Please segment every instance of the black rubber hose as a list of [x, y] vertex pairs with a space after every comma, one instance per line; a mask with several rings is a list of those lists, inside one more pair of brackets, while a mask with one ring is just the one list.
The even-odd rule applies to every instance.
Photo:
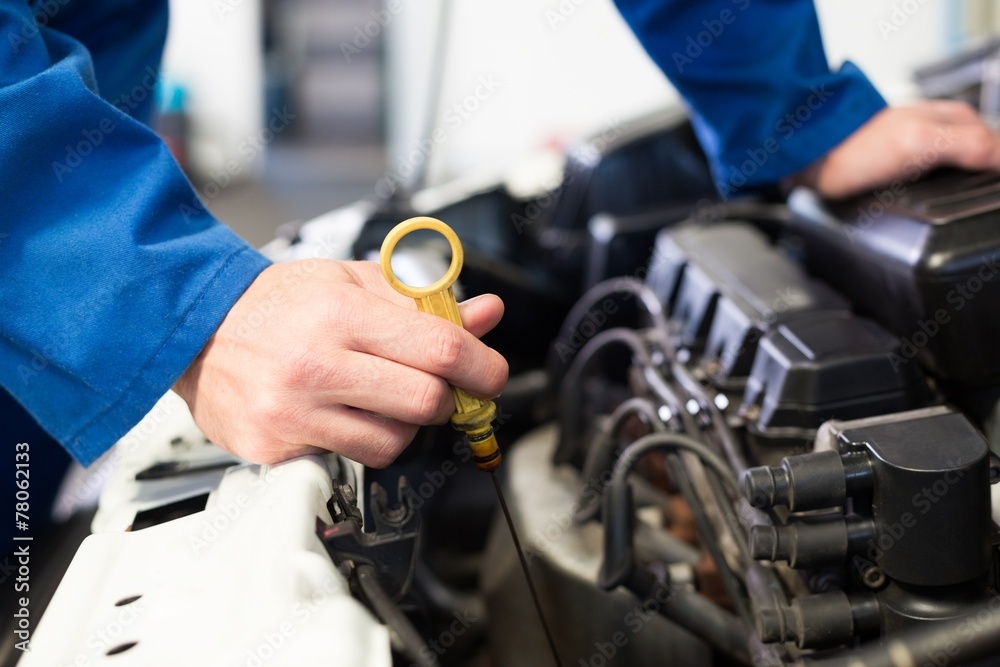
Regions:
[[732, 493], [734, 497], [740, 497], [740, 490], [737, 479], [725, 461], [703, 443], [693, 438], [681, 434], [663, 433], [655, 433], [641, 437], [628, 446], [615, 465], [612, 483], [624, 483], [631, 468], [642, 456], [651, 451], [659, 449], [666, 449], [674, 451], [682, 450], [691, 451], [715, 472]]
[[[673, 376], [682, 390], [686, 392], [708, 411], [715, 431], [721, 444], [721, 449], [734, 471], [738, 475], [749, 467], [735, 434], [726, 421], [725, 416], [684, 366], [675, 362], [672, 366]], [[748, 502], [743, 501], [743, 519], [749, 525], [754, 523], [773, 524], [779, 523], [775, 518], [773, 510], [764, 511], [751, 507]], [[739, 495], [735, 500], [739, 503]]]
[[584, 484], [574, 518], [581, 523], [596, 517], [600, 509], [599, 496], [587, 503], [587, 498], [590, 494], [590, 487], [595, 484], [600, 484], [602, 475], [612, 469], [618, 433], [627, 418], [633, 415], [642, 415], [649, 423], [653, 432], [665, 432], [665, 426], [657, 413], [655, 405], [646, 398], [634, 397], [620, 403], [611, 414], [606, 428], [599, 430], [588, 450], [581, 476]]
[[795, 664], [813, 667], [902, 667], [946, 664], [950, 667], [965, 664], [985, 658], [996, 658], [1000, 653], [1000, 597], [993, 597], [980, 610], [960, 618], [942, 622], [934, 625], [925, 624], [882, 638], [879, 643], [851, 651], [840, 656], [825, 659], [801, 661]]
[[428, 649], [423, 638], [405, 615], [396, 605], [378, 582], [377, 572], [371, 564], [360, 563], [355, 566], [355, 576], [361, 591], [378, 617], [385, 623], [396, 636], [406, 657], [421, 667], [440, 667], [433, 652]]
[[547, 365], [554, 381], [557, 385], [561, 379], [559, 370], [569, 360], [561, 359], [557, 363], [555, 358], [556, 350], [561, 349], [560, 345], [573, 349], [571, 342], [573, 336], [591, 308], [602, 301], [616, 294], [623, 293], [637, 297], [637, 301], [649, 316], [661, 342], [670, 354], [673, 350], [669, 338], [669, 330], [662, 304], [653, 291], [646, 285], [637, 279], [629, 277], [618, 277], [601, 282], [591, 288], [578, 299], [564, 320], [558, 336], [550, 349], [549, 361]]
[[651, 600], [656, 606], [658, 613], [697, 635], [706, 639], [713, 648], [744, 664], [751, 664], [749, 647], [752, 635], [737, 617], [721, 608], [700, 594], [686, 589], [677, 589], [664, 583], [662, 580], [647, 572], [651, 585], [644, 591], [632, 590], [645, 601]]
[[[705, 460], [711, 470], [720, 473], [720, 479], [738, 493], [735, 477], [722, 460], [701, 442], [679, 434], [657, 433], [640, 438], [627, 447], [615, 465], [611, 482], [605, 493], [606, 499], [617, 499], [619, 509], [613, 513], [618, 518], [626, 512], [634, 512], [633, 508], [622, 506], [623, 499], [630, 497], [623, 489], [628, 486], [628, 475], [631, 468], [642, 456], [651, 451], [665, 449], [669, 451], [666, 460], [675, 483], [691, 510], [701, 541], [717, 566], [720, 578], [739, 617], [748, 630], [754, 628], [755, 624], [749, 609], [746, 592], [740, 579], [729, 566], [711, 524], [700, 503], [678, 450], [692, 451]], [[609, 529], [608, 523], [618, 520], [609, 515], [606, 503], [605, 529], [607, 538]]]
[[749, 641], [752, 635], [748, 626], [731, 614], [722, 610], [699, 594], [664, 584], [667, 576], [657, 576], [637, 563], [634, 547], [635, 519], [631, 488], [627, 483], [610, 488], [605, 498], [607, 521], [605, 525], [604, 552], [597, 583], [607, 591], [622, 586], [644, 599], [643, 607], [647, 609], [647, 603], [657, 612], [709, 640], [713, 646], [745, 663], [749, 662]]
[[641, 337], [633, 330], [625, 328], [616, 328], [599, 333], [584, 345], [579, 354], [573, 361], [564, 379], [561, 394], [560, 426], [559, 441], [553, 458], [555, 463], [566, 463], [574, 460], [578, 447], [580, 412], [583, 402], [582, 398], [583, 378], [593, 360], [610, 345], [617, 344], [626, 345], [639, 360], [640, 364], [644, 367], [650, 364], [649, 354]]

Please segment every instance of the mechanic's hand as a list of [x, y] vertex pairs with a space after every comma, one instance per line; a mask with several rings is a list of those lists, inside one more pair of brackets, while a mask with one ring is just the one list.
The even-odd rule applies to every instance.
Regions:
[[863, 193], [886, 186], [899, 178], [910, 183], [937, 166], [951, 166], [974, 170], [1000, 169], [1000, 136], [985, 125], [975, 111], [969, 105], [955, 101], [935, 100], [922, 102], [913, 106], [883, 109], [820, 160], [790, 179], [790, 185], [804, 184], [811, 186], [828, 198], [841, 198]]
[[307, 260], [270, 266], [262, 272], [233, 307], [209, 342], [173, 388], [188, 402], [196, 422], [211, 441], [242, 458], [255, 463], [272, 463], [307, 453], [334, 451], [372, 467], [388, 466], [411, 441], [419, 425], [445, 423], [455, 410], [449, 382], [480, 398], [497, 397], [506, 383], [508, 368], [502, 356], [476, 339], [498, 324], [504, 308], [498, 297], [484, 294], [459, 306], [467, 331], [439, 317], [418, 312], [413, 300], [396, 293], [386, 282], [377, 263]]

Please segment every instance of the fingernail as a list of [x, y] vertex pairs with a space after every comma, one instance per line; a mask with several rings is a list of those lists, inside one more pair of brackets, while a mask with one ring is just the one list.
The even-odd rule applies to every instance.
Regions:
[[481, 300], [488, 295], [482, 294], [484, 295], [479, 295], [463, 301], [461, 305], [465, 306], [467, 305], [471, 305]]

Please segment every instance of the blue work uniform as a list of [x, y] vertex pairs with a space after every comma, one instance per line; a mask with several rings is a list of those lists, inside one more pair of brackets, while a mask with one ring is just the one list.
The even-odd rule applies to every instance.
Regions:
[[23, 0], [0, 0], [0, 271], [0, 382], [60, 444], [85, 465], [94, 460], [139, 420], [184, 371], [222, 321], [230, 307], [269, 262], [209, 214], [163, 143], [146, 125], [167, 27], [166, 0], [40, 0], [29, 5]]
[[[161, 141], [145, 126], [167, 24], [166, 0], [0, 0], [0, 272], [0, 384], [63, 446], [84, 465], [94, 460], [139, 420], [188, 367], [234, 303], [269, 262], [208, 213]], [[689, 103], [698, 134], [708, 154], [720, 189], [726, 195], [772, 183], [812, 163], [885, 105], [881, 97], [853, 64], [831, 72], [825, 59], [815, 9], [806, 0], [617, 0], [618, 7], [649, 53]]]
[[887, 104], [861, 71], [848, 60], [835, 72], [831, 71], [825, 56], [815, 8], [811, 0], [615, 0], [618, 8], [650, 56], [686, 100], [699, 141], [707, 154], [718, 190], [724, 197], [772, 185], [803, 169], [837, 145]]

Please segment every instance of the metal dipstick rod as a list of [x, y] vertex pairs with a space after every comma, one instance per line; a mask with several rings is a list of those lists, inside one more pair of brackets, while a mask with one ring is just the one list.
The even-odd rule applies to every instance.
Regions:
[[[462, 268], [464, 257], [462, 245], [456, 233], [442, 221], [428, 217], [415, 217], [400, 223], [389, 232], [382, 245], [380, 253], [381, 270], [389, 283], [397, 292], [415, 299], [419, 311], [439, 316], [459, 326], [463, 325], [452, 287]], [[491, 475], [500, 505], [516, 549], [526, 581], [556, 665], [562, 667], [551, 631], [547, 623], [510, 513], [496, 471], [502, 459], [492, 426], [497, 412], [493, 401], [476, 398], [456, 387], [451, 386], [456, 409], [450, 420], [454, 428], [464, 433], [473, 454], [473, 460], [479, 469]], [[399, 280], [392, 269], [391, 258], [398, 242], [407, 235], [418, 230], [431, 230], [440, 233], [450, 244], [452, 256], [450, 266], [442, 278], [427, 287], [412, 287]]]

